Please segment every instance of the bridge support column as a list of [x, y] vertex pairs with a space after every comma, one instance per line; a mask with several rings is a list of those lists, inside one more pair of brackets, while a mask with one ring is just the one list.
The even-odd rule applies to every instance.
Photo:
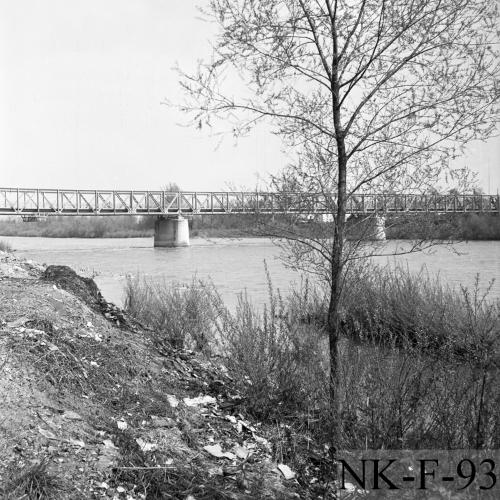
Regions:
[[369, 239], [377, 241], [382, 241], [386, 240], [385, 221], [385, 216], [377, 216], [370, 220], [371, 224]]
[[179, 215], [174, 217], [159, 217], [155, 222], [154, 243], [154, 247], [172, 247], [189, 246], [189, 227], [188, 220]]

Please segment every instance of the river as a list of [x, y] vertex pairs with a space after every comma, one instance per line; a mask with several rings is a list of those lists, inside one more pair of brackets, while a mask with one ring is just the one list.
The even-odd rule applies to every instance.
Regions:
[[[95, 275], [95, 279], [107, 300], [123, 305], [125, 278], [127, 274], [141, 273], [174, 282], [188, 282], [195, 276], [204, 279], [210, 278], [230, 307], [236, 303], [237, 293], [246, 290], [257, 306], [266, 300], [267, 286], [264, 265], [265, 260], [274, 285], [285, 291], [294, 283], [300, 283], [300, 276], [295, 272], [284, 267], [279, 259], [280, 251], [270, 240], [257, 238], [235, 239], [219, 238], [209, 239], [193, 239], [190, 247], [178, 248], [153, 248], [152, 238], [104, 239], [50, 238], [27, 237], [0, 237], [15, 249], [18, 255], [46, 264], [64, 264], [88, 275]], [[413, 272], [418, 272], [424, 265], [429, 273], [439, 274], [442, 280], [453, 286], [471, 287], [479, 273], [481, 290], [485, 290], [492, 279], [497, 278], [489, 293], [490, 300], [500, 298], [500, 241], [474, 241], [455, 245], [455, 253], [444, 247], [434, 247], [433, 252], [417, 253], [395, 257], [379, 257], [375, 259], [378, 263], [393, 265], [397, 263], [405, 265]], [[384, 243], [383, 250], [388, 252], [408, 243], [392, 240]]]

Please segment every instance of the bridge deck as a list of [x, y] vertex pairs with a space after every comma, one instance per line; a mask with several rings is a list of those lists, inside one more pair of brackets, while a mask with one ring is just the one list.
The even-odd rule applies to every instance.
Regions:
[[[335, 199], [324, 194], [289, 192], [283, 193], [261, 192], [191, 192], [84, 190], [34, 189], [0, 188], [0, 214], [23, 215], [121, 215], [216, 214], [240, 214], [251, 213], [274, 214], [294, 213], [307, 214], [328, 214], [335, 210]], [[391, 194], [365, 194], [349, 197], [347, 211], [350, 214], [426, 212], [445, 213], [452, 212], [485, 212], [498, 213], [500, 202], [499, 195]]]

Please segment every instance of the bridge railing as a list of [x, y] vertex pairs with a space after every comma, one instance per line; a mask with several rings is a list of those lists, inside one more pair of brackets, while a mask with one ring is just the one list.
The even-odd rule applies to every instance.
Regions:
[[[77, 190], [0, 188], [0, 214], [77, 215], [98, 215], [183, 214], [225, 214], [252, 213], [275, 214], [291, 213], [302, 214], [330, 214], [336, 211], [335, 197], [320, 193], [285, 192], [186, 192], [107, 190]], [[500, 201], [498, 195], [392, 194], [361, 194], [348, 197], [347, 212], [352, 214], [375, 213], [435, 212], [441, 213], [452, 212], [499, 212]]]

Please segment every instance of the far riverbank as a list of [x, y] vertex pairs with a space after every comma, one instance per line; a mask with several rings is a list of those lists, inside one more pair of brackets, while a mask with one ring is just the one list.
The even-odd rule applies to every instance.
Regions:
[[[144, 216], [78, 216], [74, 217], [60, 216], [51, 216], [38, 221], [25, 222], [17, 216], [0, 221], [0, 236], [15, 236], [57, 238], [133, 238], [152, 237], [154, 233], [154, 217]], [[449, 240], [500, 240], [500, 214], [465, 214], [452, 214], [435, 217], [428, 221], [427, 236], [431, 238]], [[260, 237], [259, 229], [255, 215], [200, 215], [190, 219], [190, 238], [223, 238]], [[421, 225], [414, 223], [414, 217], [409, 215], [387, 217], [386, 232], [387, 239], [416, 239]]]

